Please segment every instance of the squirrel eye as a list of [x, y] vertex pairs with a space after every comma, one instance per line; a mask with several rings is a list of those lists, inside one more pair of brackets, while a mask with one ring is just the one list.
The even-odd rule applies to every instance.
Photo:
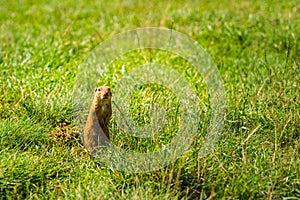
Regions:
[[95, 91], [96, 93], [98, 91], [99, 92], [102, 90], [100, 88], [96, 88]]

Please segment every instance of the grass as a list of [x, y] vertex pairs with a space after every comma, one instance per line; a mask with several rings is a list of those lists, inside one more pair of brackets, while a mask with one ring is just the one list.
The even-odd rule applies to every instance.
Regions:
[[[300, 76], [299, 15], [300, 1], [213, 1], [153, 1], [145, 3], [133, 0], [101, 2], [84, 0], [80, 1], [1, 1], [0, 14], [0, 73], [0, 199], [173, 199], [276, 199], [280, 198], [291, 199], [300, 198], [300, 121], [299, 90]], [[168, 166], [156, 171], [144, 173], [133, 173], [110, 170], [83, 152], [72, 154], [74, 149], [82, 147], [73, 119], [72, 106], [72, 92], [79, 66], [99, 43], [112, 36], [130, 29], [149, 26], [172, 28], [187, 35], [198, 42], [210, 55], [219, 69], [226, 90], [227, 100], [226, 120], [222, 135], [213, 152], [204, 158], [199, 158], [197, 152], [202, 140], [207, 121], [201, 121], [199, 125], [199, 135], [188, 152]], [[151, 58], [161, 63], [171, 64], [175, 69], [182, 70], [199, 96], [209, 113], [209, 106], [205, 98], [205, 86], [196, 75], [181, 67], [185, 61], [164, 52], [145, 51], [141, 58], [138, 51], [127, 55], [111, 64], [110, 70], [99, 83], [108, 84], [114, 88], [115, 80], [122, 75], [122, 63], [132, 68], [134, 63], [147, 63]], [[163, 87], [143, 86], [134, 94], [137, 98], [131, 105], [131, 116], [141, 125], [149, 123], [148, 113], [149, 109], [143, 95], [158, 96], [157, 102], [164, 106], [169, 106], [172, 111], [168, 117], [169, 123], [176, 123], [178, 101], [171, 92], [167, 92], [167, 96], [162, 96]], [[114, 142], [124, 148], [134, 148], [138, 150], [158, 148], [172, 139], [176, 126], [167, 125], [165, 130], [153, 140], [138, 140], [126, 137], [112, 120], [111, 129]]]

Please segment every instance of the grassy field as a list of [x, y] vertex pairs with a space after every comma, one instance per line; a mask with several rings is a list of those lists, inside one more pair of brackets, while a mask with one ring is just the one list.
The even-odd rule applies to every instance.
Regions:
[[[145, 3], [136, 0], [116, 1], [64, 1], [8, 1], [0, 0], [0, 6], [0, 165], [0, 199], [196, 199], [300, 199], [300, 22], [300, 1], [230, 1], [149, 1]], [[74, 153], [74, 149], [82, 147], [73, 119], [72, 104], [72, 93], [79, 66], [99, 43], [117, 34], [132, 29], [150, 26], [171, 28], [184, 34], [195, 40], [209, 53], [219, 70], [222, 77], [227, 97], [226, 118], [222, 136], [216, 145], [214, 151], [204, 158], [199, 158], [197, 152], [208, 122], [203, 119], [199, 125], [199, 135], [193, 143], [189, 151], [170, 165], [156, 171], [144, 173], [134, 173], [111, 170], [92, 158], [85, 152]], [[168, 124], [156, 141], [131, 138], [121, 133], [113, 120], [110, 126], [114, 143], [125, 149], [132, 148], [132, 144], [136, 144], [135, 150], [159, 148], [174, 136], [176, 128], [178, 101], [171, 92], [166, 92], [167, 96], [157, 100], [163, 105], [167, 100], [174, 108], [167, 120]], [[139, 52], [132, 52], [111, 64], [111, 68], [99, 83], [111, 85], [114, 91], [115, 80], [121, 76], [122, 63], [132, 67], [137, 63], [146, 63], [153, 58], [169, 65], [185, 73], [185, 69], [181, 67], [184, 61], [175, 56], [154, 51], [146, 51], [139, 57]], [[150, 90], [147, 94], [161, 96], [166, 89], [144, 86], [135, 95], [137, 100], [131, 103], [132, 118], [142, 125], [149, 123], [147, 109], [143, 104], [143, 91]], [[198, 94], [202, 94], [206, 87], [193, 75], [185, 75]]]

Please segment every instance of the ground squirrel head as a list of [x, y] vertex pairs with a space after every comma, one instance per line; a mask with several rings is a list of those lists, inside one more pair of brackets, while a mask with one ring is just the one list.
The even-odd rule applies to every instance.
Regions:
[[95, 94], [94, 95], [97, 100], [97, 101], [102, 102], [110, 102], [111, 100], [112, 92], [111, 94], [110, 87], [108, 86], [99, 86], [101, 87], [97, 87], [95, 90]]

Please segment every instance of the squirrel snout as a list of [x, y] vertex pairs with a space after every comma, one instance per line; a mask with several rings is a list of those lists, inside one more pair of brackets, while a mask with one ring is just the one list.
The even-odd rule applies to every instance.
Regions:
[[102, 98], [106, 98], [105, 99], [110, 97], [110, 94], [108, 93], [106, 93], [102, 95]]

